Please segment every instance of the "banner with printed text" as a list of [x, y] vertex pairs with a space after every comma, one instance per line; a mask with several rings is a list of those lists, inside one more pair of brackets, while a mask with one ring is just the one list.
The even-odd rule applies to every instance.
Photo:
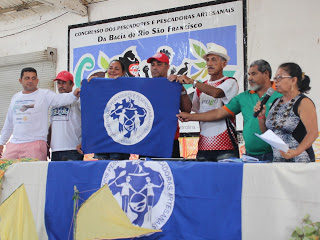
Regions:
[[[114, 59], [120, 59], [125, 65], [127, 75], [134, 77], [151, 77], [150, 66], [146, 60], [157, 52], [162, 52], [168, 55], [170, 63], [169, 74], [187, 75], [189, 77], [203, 81], [209, 79], [205, 61], [202, 57], [208, 50], [212, 43], [224, 46], [227, 50], [230, 60], [224, 70], [224, 75], [234, 77], [239, 80], [240, 91], [243, 90], [242, 82], [244, 65], [243, 46], [243, 17], [242, 0], [219, 4], [215, 2], [190, 6], [133, 16], [110, 19], [88, 24], [69, 26], [69, 70], [74, 74], [76, 86], [80, 86], [81, 80], [90, 77], [93, 73], [105, 77], [110, 62]], [[187, 124], [181, 126], [181, 132], [199, 132], [198, 124]], [[191, 85], [184, 85], [189, 95], [194, 91]]]

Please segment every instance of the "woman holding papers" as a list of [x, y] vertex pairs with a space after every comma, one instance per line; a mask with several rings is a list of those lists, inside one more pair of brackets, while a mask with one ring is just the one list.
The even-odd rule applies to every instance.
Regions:
[[[269, 129], [273, 131], [278, 136], [288, 145], [289, 149], [286, 153], [273, 147], [274, 162], [315, 162], [315, 156], [312, 147], [313, 142], [317, 139], [318, 135], [317, 115], [314, 103], [307, 97], [303, 94], [310, 90], [310, 78], [302, 73], [300, 66], [294, 63], [285, 63], [280, 65], [274, 78], [276, 90], [284, 95], [282, 97], [275, 100], [271, 107], [267, 117], [265, 117], [265, 105], [258, 116], [260, 128], [263, 133]], [[260, 109], [261, 102], [258, 102], [254, 110], [256, 111]]]
[[[111, 78], [115, 79], [119, 77], [127, 77], [125, 70], [125, 66], [124, 63], [119, 60], [112, 60], [110, 63], [108, 68], [106, 72], [107, 74], [107, 78]], [[130, 158], [130, 154], [124, 153], [95, 153], [93, 158], [100, 160], [127, 160]], [[92, 78], [99, 77], [104, 77], [106, 76], [101, 76], [98, 74], [94, 74], [86, 81], [90, 82]], [[81, 144], [77, 146], [78, 153], [82, 153]]]

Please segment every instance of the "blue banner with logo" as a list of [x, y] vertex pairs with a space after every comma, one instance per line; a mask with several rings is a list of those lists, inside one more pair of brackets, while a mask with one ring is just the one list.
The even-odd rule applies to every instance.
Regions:
[[165, 78], [120, 78], [114, 79], [94, 78], [89, 82], [83, 81], [81, 92], [82, 126], [82, 147], [85, 153], [129, 153], [155, 157], [171, 157], [175, 133], [177, 129], [177, 119], [176, 115], [179, 111], [180, 101], [181, 84], [169, 81]]
[[104, 184], [108, 185], [119, 205], [135, 225], [148, 228], [161, 229], [162, 232], [139, 238], [143, 240], [170, 239], [181, 239], [204, 240], [215, 239], [236, 240], [241, 239], [241, 200], [243, 163], [172, 162], [154, 161], [112, 161], [74, 162], [50, 162], [48, 169], [46, 193], [45, 220], [47, 232], [49, 239], [72, 239], [73, 205], [73, 199], [74, 185], [79, 190], [80, 206], [92, 193], [96, 191]]

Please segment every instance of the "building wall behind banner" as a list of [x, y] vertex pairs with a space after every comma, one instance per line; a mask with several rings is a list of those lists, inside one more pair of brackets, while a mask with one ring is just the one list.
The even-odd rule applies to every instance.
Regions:
[[[16, 17], [15, 21], [8, 22], [0, 21], [0, 57], [25, 53], [37, 52], [38, 51], [43, 51], [50, 47], [57, 49], [57, 72], [63, 70], [67, 70], [68, 36], [68, 25], [78, 23], [83, 23], [88, 21], [88, 17], [83, 17], [57, 9], [54, 11], [50, 11], [43, 15], [39, 15], [35, 14], [21, 19]], [[20, 76], [15, 76], [16, 82]], [[42, 23], [44, 25], [37, 26]], [[25, 31], [21, 33], [17, 32]]]
[[[128, 0], [108, 0], [108, 1], [91, 4], [88, 5], [88, 16], [84, 17], [58, 9], [41, 14], [25, 15], [24, 18], [16, 18], [9, 22], [0, 20], [0, 57], [11, 55], [26, 53], [45, 50], [49, 46], [57, 49], [58, 56], [57, 63], [57, 72], [67, 69], [68, 47], [68, 26], [78, 24], [111, 18], [137, 14], [147, 12], [188, 5], [207, 2], [203, 0], [177, 0], [173, 1], [167, 0], [160, 1], [152, 0], [145, 1], [141, 0], [132, 1]], [[18, 34], [14, 34], [30, 28], [34, 28]], [[39, 24], [44, 24], [38, 27]], [[44, 22], [49, 21], [48, 24]], [[9, 36], [7, 36], [13, 34], [15, 35]]]
[[319, 93], [320, 85], [319, 77], [320, 59], [320, 17], [319, 13], [320, 5], [320, 0], [310, 0], [306, 1], [294, 0], [281, 0], [277, 1], [257, 0], [248, 0], [248, 6], [247, 10], [248, 18], [248, 45], [247, 50], [248, 64], [257, 59], [266, 59], [271, 65], [274, 76], [279, 65], [285, 62], [296, 62], [311, 79], [311, 90], [309, 96], [314, 102], [316, 106], [318, 118], [320, 117], [320, 97]]

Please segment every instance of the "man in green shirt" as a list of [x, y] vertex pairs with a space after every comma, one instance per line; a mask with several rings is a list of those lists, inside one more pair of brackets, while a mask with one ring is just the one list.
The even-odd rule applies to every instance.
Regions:
[[[253, 62], [250, 66], [248, 74], [249, 75], [248, 79], [250, 87], [250, 90], [243, 92], [235, 97], [226, 105], [221, 108], [202, 113], [191, 114], [182, 112], [176, 116], [183, 122], [194, 121], [215, 121], [234, 116], [241, 112], [244, 120], [243, 132], [244, 142], [245, 140], [246, 155], [248, 155], [257, 158], [262, 161], [265, 160], [273, 160], [272, 150], [270, 145], [259, 139], [254, 133], [262, 134], [259, 126], [258, 119], [253, 117], [254, 111], [254, 107], [258, 101], [261, 101], [270, 87], [274, 87], [271, 81], [272, 70], [268, 62], [264, 60], [258, 60]], [[273, 101], [282, 95], [277, 92], [275, 92], [269, 99], [266, 104], [267, 114]]]

